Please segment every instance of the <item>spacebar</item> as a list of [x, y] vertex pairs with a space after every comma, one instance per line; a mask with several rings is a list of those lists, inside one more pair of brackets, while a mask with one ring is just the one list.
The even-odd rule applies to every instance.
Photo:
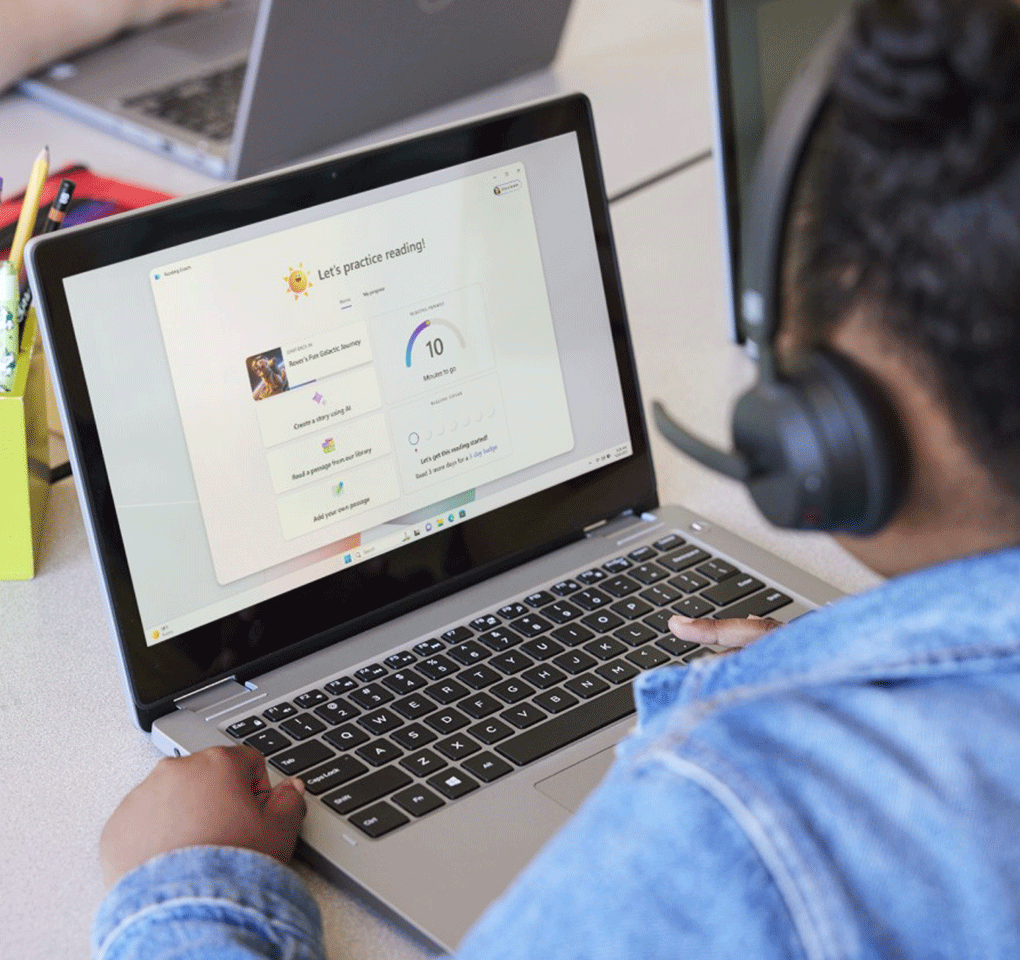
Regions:
[[635, 708], [631, 683], [626, 683], [543, 724], [535, 726], [521, 734], [496, 746], [497, 750], [518, 765], [529, 763], [634, 712]]

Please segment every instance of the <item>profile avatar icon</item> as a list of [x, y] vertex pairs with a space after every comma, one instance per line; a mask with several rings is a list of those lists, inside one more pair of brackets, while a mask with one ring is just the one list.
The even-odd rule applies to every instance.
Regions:
[[293, 294], [295, 300], [299, 299], [302, 295], [307, 297], [309, 288], [315, 286], [308, 280], [308, 275], [303, 266], [303, 262], [299, 262], [298, 268], [288, 267], [288, 274], [283, 278], [287, 286], [288, 291]]

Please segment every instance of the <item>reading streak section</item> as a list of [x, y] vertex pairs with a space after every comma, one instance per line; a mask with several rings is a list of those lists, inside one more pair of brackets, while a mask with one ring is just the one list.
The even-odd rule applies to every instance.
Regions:
[[572, 450], [574, 443], [524, 167], [517, 163], [495, 188], [491, 171], [437, 186], [157, 268], [150, 278], [217, 579], [223, 585]]

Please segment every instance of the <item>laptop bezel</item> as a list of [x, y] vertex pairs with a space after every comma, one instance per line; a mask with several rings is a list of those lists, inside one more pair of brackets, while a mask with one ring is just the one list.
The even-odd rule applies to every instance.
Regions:
[[[262, 177], [38, 238], [27, 251], [29, 269], [57, 383], [79, 491], [139, 726], [147, 730], [180, 696], [230, 676], [241, 682], [431, 602], [582, 537], [586, 527], [626, 512], [650, 510], [659, 505], [589, 103], [583, 95], [574, 95]], [[630, 431], [633, 455], [354, 567], [338, 572], [264, 603], [262, 621], [272, 621], [253, 646], [227, 647], [225, 637], [250, 633], [250, 621], [233, 614], [202, 628], [148, 647], [135, 598], [123, 540], [64, 289], [66, 277], [552, 137], [572, 133], [577, 135], [597, 252]], [[293, 637], [295, 600], [324, 612], [336, 590], [362, 599], [354, 616], [341, 625], [308, 618], [297, 641], [289, 641], [273, 628]], [[396, 580], [381, 606], [366, 581], [399, 569], [404, 583], [431, 571], [433, 580], [408, 593]]]

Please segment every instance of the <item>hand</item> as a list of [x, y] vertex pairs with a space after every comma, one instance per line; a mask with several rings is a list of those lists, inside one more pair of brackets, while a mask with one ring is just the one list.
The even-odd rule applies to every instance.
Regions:
[[285, 780], [271, 788], [263, 756], [250, 747], [214, 747], [187, 757], [160, 760], [147, 778], [126, 796], [105, 825], [99, 845], [105, 880], [110, 887], [124, 875], [156, 855], [195, 845], [216, 845], [240, 847], [263, 853], [286, 863], [292, 855], [305, 813], [304, 784], [299, 780]]
[[745, 619], [717, 619], [711, 618], [693, 619], [675, 614], [668, 622], [669, 631], [679, 639], [694, 642], [702, 645], [726, 648], [733, 650], [744, 647], [769, 632], [783, 625], [780, 621], [771, 618], [749, 617]]

